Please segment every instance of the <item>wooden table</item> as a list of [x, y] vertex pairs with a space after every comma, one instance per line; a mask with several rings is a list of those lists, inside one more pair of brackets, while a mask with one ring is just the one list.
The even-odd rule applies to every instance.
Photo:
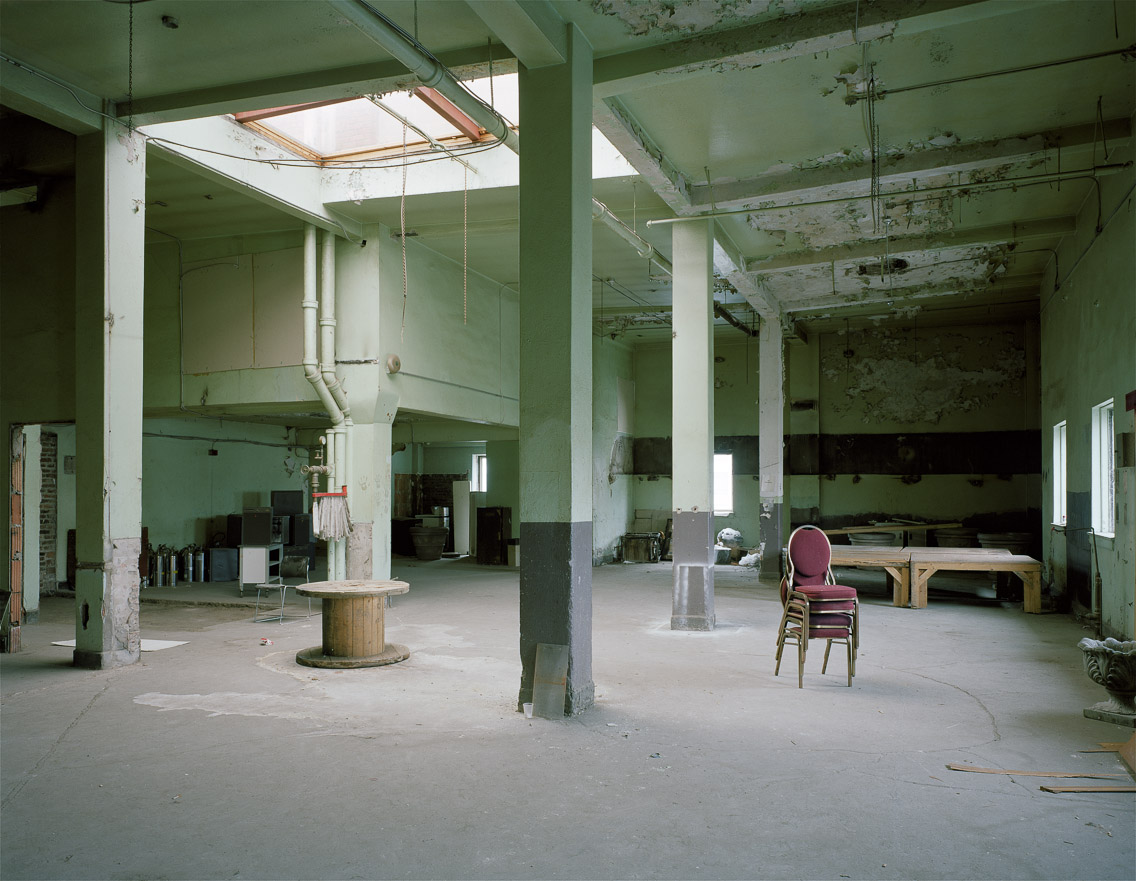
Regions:
[[316, 582], [297, 586], [295, 591], [301, 595], [318, 598], [322, 601], [322, 645], [304, 649], [295, 658], [300, 665], [329, 668], [350, 668], [378, 666], [396, 663], [409, 657], [409, 649], [402, 645], [385, 643], [384, 606], [388, 595], [408, 593], [409, 584], [395, 580], [354, 580], [350, 581]]
[[1011, 571], [1022, 580], [1025, 586], [1024, 593], [1023, 611], [1029, 613], [1041, 613], [1040, 562], [1026, 555], [1014, 555], [1003, 549], [945, 548], [910, 548], [911, 608], [924, 608], [927, 604], [927, 582], [936, 571]]
[[908, 607], [910, 591], [910, 564], [911, 549], [891, 546], [835, 545], [831, 547], [831, 565], [871, 568], [882, 568], [887, 573], [893, 594], [893, 606]]

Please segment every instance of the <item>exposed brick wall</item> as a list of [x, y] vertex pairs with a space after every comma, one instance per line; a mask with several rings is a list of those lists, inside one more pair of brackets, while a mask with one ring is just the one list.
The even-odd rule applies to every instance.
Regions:
[[436, 506], [453, 507], [453, 481], [468, 480], [468, 472], [459, 474], [425, 474], [417, 476], [421, 490], [421, 506], [417, 513], [428, 513]]
[[58, 510], [58, 437], [55, 433], [43, 430], [40, 437], [41, 449], [40, 467], [41, 471], [41, 492], [39, 530], [39, 539], [40, 543], [39, 560], [40, 565], [39, 576], [41, 595], [55, 590], [57, 578], [57, 563], [56, 559]]

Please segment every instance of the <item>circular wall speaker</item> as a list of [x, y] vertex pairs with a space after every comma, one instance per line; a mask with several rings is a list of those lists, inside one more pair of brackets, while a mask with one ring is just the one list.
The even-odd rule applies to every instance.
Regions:
[[397, 354], [390, 354], [386, 361], [386, 369], [389, 374], [395, 374], [399, 372], [401, 368], [401, 360]]

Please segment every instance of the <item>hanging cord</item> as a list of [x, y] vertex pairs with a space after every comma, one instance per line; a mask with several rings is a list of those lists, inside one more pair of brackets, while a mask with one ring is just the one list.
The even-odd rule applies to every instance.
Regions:
[[[400, 333], [400, 341], [404, 343], [408, 289], [407, 248], [406, 244], [407, 234], [405, 219], [405, 214], [407, 179], [407, 164], [403, 163], [402, 168], [402, 190], [400, 204], [400, 233], [403, 277], [403, 294], [402, 321]], [[407, 139], [407, 126], [403, 124], [403, 149], [405, 153]]]
[[463, 176], [463, 325], [468, 324], [468, 270], [469, 266], [468, 257], [468, 168], [465, 168]]
[[134, 26], [134, 0], [128, 4], [128, 83], [127, 98], [129, 106], [129, 114], [127, 120], [127, 126], [130, 131], [134, 131], [133, 118], [133, 103], [134, 99], [133, 78], [133, 62], [134, 52], [133, 48]]
[[494, 82], [492, 42], [492, 38], [487, 38], [488, 48], [489, 82], [490, 90], [490, 104], [495, 110]]

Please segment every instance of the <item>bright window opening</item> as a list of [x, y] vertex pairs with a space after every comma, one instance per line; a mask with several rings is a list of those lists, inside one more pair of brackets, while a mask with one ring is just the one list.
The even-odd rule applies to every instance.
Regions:
[[733, 513], [733, 475], [732, 454], [714, 454], [713, 489], [714, 515], [719, 516], [726, 516]]
[[1067, 423], [1063, 421], [1053, 427], [1052, 474], [1053, 496], [1053, 505], [1052, 522], [1056, 525], [1065, 525], [1067, 521], [1066, 493], [1067, 457], [1066, 435]]
[[486, 492], [488, 489], [488, 460], [486, 454], [474, 454], [472, 458], [471, 477], [471, 492]]
[[1092, 455], [1092, 524], [1095, 534], [1113, 536], [1115, 528], [1115, 470], [1114, 447], [1115, 441], [1113, 400], [1109, 399], [1093, 408], [1091, 429]]

